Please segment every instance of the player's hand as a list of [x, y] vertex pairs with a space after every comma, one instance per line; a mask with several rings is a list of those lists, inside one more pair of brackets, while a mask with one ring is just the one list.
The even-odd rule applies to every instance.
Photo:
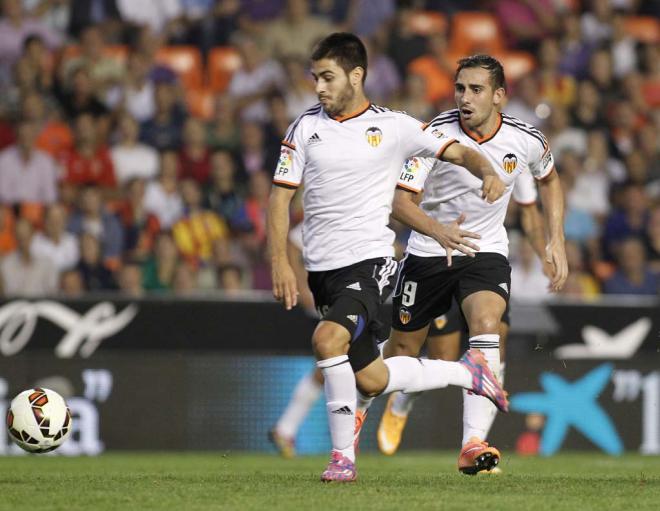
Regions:
[[288, 261], [282, 261], [280, 262], [273, 262], [272, 267], [273, 297], [278, 301], [282, 302], [287, 311], [297, 305], [298, 295], [297, 282], [295, 274]]
[[470, 241], [469, 238], [476, 239], [482, 238], [479, 234], [460, 229], [460, 225], [466, 220], [466, 215], [462, 214], [450, 224], [438, 224], [434, 238], [446, 250], [447, 256], [447, 262], [448, 266], [452, 266], [452, 253], [455, 249], [468, 256], [475, 257], [475, 252], [481, 250], [478, 246]]
[[563, 287], [568, 276], [568, 267], [564, 243], [563, 240], [551, 240], [549, 244], [546, 247], [546, 252], [545, 263], [552, 265], [553, 270], [551, 278], [550, 289], [551, 291], [556, 292], [560, 291]]
[[502, 196], [505, 190], [505, 186], [501, 179], [496, 175], [490, 174], [483, 177], [482, 193], [482, 197], [489, 203], [493, 203]]

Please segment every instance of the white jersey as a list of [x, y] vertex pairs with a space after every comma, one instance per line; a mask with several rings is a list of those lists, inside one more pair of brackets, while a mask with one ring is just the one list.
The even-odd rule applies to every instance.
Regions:
[[[447, 137], [456, 139], [461, 143], [478, 151], [487, 158], [506, 186], [503, 196], [491, 205], [481, 198], [482, 181], [463, 168], [447, 162], [414, 157], [405, 162], [397, 187], [416, 192], [424, 191], [420, 207], [430, 216], [441, 223], [450, 223], [463, 213], [467, 217], [461, 228], [481, 235], [481, 239], [475, 241], [481, 252], [494, 252], [508, 257], [508, 238], [503, 222], [512, 192], [516, 201], [523, 203], [535, 202], [537, 194], [534, 179], [542, 180], [553, 170], [554, 162], [546, 140], [542, 133], [532, 126], [502, 113], [495, 133], [481, 139], [476, 139], [461, 128], [458, 109], [454, 109], [441, 114], [425, 126], [426, 131], [434, 131]], [[408, 252], [421, 257], [446, 256], [444, 248], [434, 239], [413, 231], [408, 242]], [[452, 256], [464, 255], [454, 249]]]
[[368, 104], [355, 114], [341, 118], [330, 118], [319, 104], [309, 109], [292, 123], [282, 144], [279, 160], [273, 180], [276, 185], [294, 188], [304, 184], [303, 258], [307, 271], [325, 271], [345, 267], [367, 259], [393, 256], [394, 233], [387, 227], [396, 184], [404, 161], [412, 155], [439, 159], [447, 146], [456, 141], [444, 135], [435, 136], [420, 122], [404, 113]]

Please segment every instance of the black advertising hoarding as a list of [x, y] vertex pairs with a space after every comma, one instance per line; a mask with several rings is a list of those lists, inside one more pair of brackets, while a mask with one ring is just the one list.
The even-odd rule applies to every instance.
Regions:
[[[99, 299], [62, 302], [46, 300], [0, 302], [0, 414], [18, 391], [40, 384], [64, 393], [77, 421], [73, 437], [58, 453], [95, 455], [107, 449], [269, 450], [266, 433], [282, 410], [298, 378], [313, 368], [308, 342], [316, 322], [300, 311], [286, 312], [274, 302], [232, 302], [208, 300], [151, 300], [135, 301]], [[547, 316], [547, 321], [523, 328], [528, 344], [512, 351], [507, 364], [506, 386], [512, 396], [512, 413], [498, 418], [490, 439], [505, 450], [526, 449], [549, 455], [565, 448], [600, 449], [616, 454], [623, 449], [660, 455], [660, 352], [657, 346], [660, 328], [657, 304], [646, 303], [632, 307], [557, 305], [540, 308], [534, 313]], [[457, 389], [432, 392], [418, 400], [401, 447], [415, 449], [456, 448], [461, 439], [461, 392]], [[322, 453], [329, 447], [324, 407], [319, 401], [304, 424], [297, 444], [300, 453]], [[362, 449], [375, 449], [375, 431], [384, 400], [375, 403], [364, 431]], [[0, 443], [0, 454], [19, 454], [4, 435]], [[516, 334], [515, 318], [536, 317], [528, 311], [514, 311], [513, 338]]]

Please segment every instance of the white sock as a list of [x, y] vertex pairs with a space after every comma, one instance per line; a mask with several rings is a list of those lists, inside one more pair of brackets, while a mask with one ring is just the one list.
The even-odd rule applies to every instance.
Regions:
[[275, 425], [275, 429], [278, 434], [288, 438], [294, 438], [299, 430], [301, 424], [320, 395], [323, 387], [315, 380], [313, 372], [307, 374], [301, 378], [297, 384], [285, 409]]
[[422, 392], [405, 393], [403, 392], [394, 392], [394, 399], [391, 410], [393, 414], [400, 416], [407, 416], [412, 409], [415, 402], [422, 394]]
[[454, 385], [470, 389], [472, 382], [472, 375], [461, 363], [438, 360], [432, 360], [401, 356], [396, 356], [384, 360], [389, 370], [389, 382], [383, 393], [388, 393], [396, 391], [403, 391], [409, 393], [447, 387], [449, 385]]
[[[485, 427], [485, 435], [484, 439], [487, 437], [493, 424], [497, 414], [497, 409], [495, 409], [490, 419], [489, 423], [484, 422]], [[500, 382], [500, 386], [504, 384], [505, 367], [506, 363], [502, 362], [500, 364], [500, 369], [498, 377], [498, 381]]]
[[[491, 401], [484, 397], [469, 393], [464, 390], [463, 436], [462, 445], [466, 445], [471, 437], [477, 437], [482, 440], [485, 440], [496, 415], [497, 411], [496, 407]], [[500, 374], [499, 334], [485, 334], [472, 337], [469, 339], [470, 348], [477, 348], [482, 351], [492, 373], [496, 376]]]
[[317, 366], [322, 370], [325, 381], [324, 385], [326, 400], [326, 406], [333, 450], [339, 451], [343, 455], [354, 462], [355, 456], [353, 445], [355, 422], [356, 398], [356, 380], [347, 355], [342, 355], [317, 362]]
[[358, 411], [365, 413], [368, 411], [375, 397], [364, 396], [358, 389], [357, 391], [357, 405], [356, 407]]

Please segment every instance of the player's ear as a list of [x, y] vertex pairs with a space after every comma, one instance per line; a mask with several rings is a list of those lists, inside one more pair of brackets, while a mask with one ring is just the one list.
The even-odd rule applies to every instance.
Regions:
[[353, 87], [357, 87], [362, 81], [364, 74], [364, 70], [362, 67], [358, 66], [354, 68], [353, 69], [349, 74], [349, 78], [351, 83]]
[[495, 90], [494, 93], [493, 101], [496, 106], [502, 105], [505, 99], [506, 93], [505, 89], [501, 87]]

